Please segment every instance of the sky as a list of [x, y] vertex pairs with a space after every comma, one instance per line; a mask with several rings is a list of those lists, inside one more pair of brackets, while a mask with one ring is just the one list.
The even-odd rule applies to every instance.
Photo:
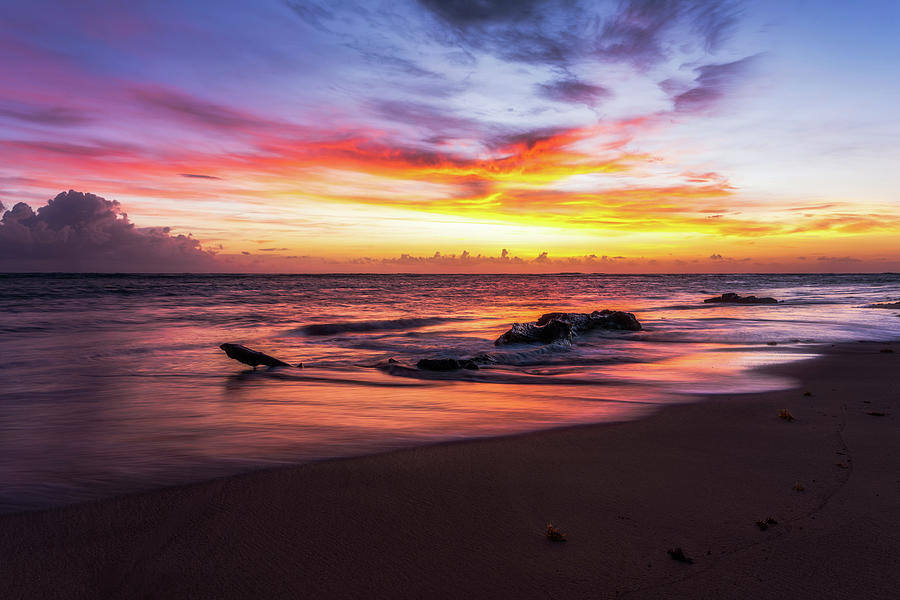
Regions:
[[0, 271], [514, 272], [809, 272], [900, 271], [900, 4], [892, 0], [796, 2], [716, 0], [632, 0], [204, 1], [64, 2], [0, 0]]

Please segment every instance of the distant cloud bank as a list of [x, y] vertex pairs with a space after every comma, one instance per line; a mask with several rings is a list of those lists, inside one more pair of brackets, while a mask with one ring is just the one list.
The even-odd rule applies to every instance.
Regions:
[[[71, 190], [61, 193], [36, 210], [21, 201], [8, 210], [0, 203], [0, 272], [224, 272], [329, 273], [375, 272], [390, 273], [543, 273], [576, 272], [631, 273], [829, 271], [888, 270], [899, 265], [879, 259], [865, 261], [854, 257], [822, 256], [767, 259], [734, 258], [715, 252], [707, 256], [654, 258], [650, 257], [594, 254], [554, 257], [547, 249], [527, 256], [517, 256], [504, 247], [495, 255], [473, 254], [466, 250], [459, 253], [444, 254], [439, 251], [422, 256], [406, 253], [396, 257], [364, 257], [337, 259], [311, 255], [283, 254], [292, 251], [286, 247], [265, 247], [255, 251], [210, 251], [189, 235], [173, 235], [168, 227], [143, 228], [130, 221], [119, 202], [88, 193]], [[815, 262], [797, 269], [808, 258]]]

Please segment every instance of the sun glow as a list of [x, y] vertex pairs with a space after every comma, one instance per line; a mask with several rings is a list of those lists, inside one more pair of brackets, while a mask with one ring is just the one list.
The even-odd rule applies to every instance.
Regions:
[[[340, 271], [401, 257], [468, 254], [499, 257], [503, 249], [523, 260], [520, 269], [547, 270], [594, 256], [618, 257], [617, 268], [637, 270], [900, 270], [900, 204], [896, 200], [896, 169], [889, 168], [895, 120], [884, 114], [881, 150], [873, 152], [846, 127], [843, 146], [823, 137], [837, 109], [820, 98], [817, 122], [792, 121], [784, 116], [796, 90], [772, 81], [768, 98], [750, 88], [782, 64], [755, 54], [762, 39], [747, 32], [718, 52], [702, 31], [667, 23], [622, 47], [622, 39], [564, 34], [573, 54], [528, 54], [534, 47], [497, 45], [489, 37], [457, 39], [464, 55], [448, 54], [442, 29], [416, 12], [405, 16], [413, 26], [406, 37], [378, 14], [352, 37], [390, 41], [393, 55], [343, 45], [338, 34], [358, 22], [335, 7], [329, 25], [296, 22], [306, 37], [285, 29], [285, 6], [260, 9], [273, 24], [257, 42], [260, 48], [279, 47], [299, 59], [289, 71], [248, 72], [240, 88], [216, 70], [227, 59], [215, 54], [196, 59], [203, 67], [189, 79], [172, 71], [126, 71], [112, 78], [95, 56], [131, 56], [118, 37], [71, 42], [72, 60], [64, 63], [22, 30], [6, 29], [5, 48], [22, 58], [14, 72], [0, 62], [7, 86], [0, 97], [0, 198], [7, 210], [22, 200], [35, 210], [64, 189], [85, 191], [119, 201], [137, 227], [170, 227], [173, 234], [188, 234], [219, 256], [222, 268], [305, 270], [310, 259]], [[503, 39], [554, 40], [558, 32], [548, 24], [514, 23]], [[208, 23], [210, 40], [229, 37], [232, 23]], [[182, 56], [160, 56], [159, 64], [183, 64]], [[93, 90], [89, 101], [65, 88]], [[221, 50], [239, 65], [244, 55]]]

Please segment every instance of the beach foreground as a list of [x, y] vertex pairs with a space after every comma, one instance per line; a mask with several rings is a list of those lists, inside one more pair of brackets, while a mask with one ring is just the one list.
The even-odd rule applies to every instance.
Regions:
[[[604, 598], [894, 598], [900, 587], [900, 344], [857, 344], [832, 346], [825, 357], [771, 368], [799, 380], [799, 387], [781, 392], [713, 397], [696, 404], [673, 406], [640, 421], [562, 429], [511, 437], [437, 445], [366, 457], [320, 462], [59, 509], [0, 517], [0, 569], [6, 598], [368, 598]], [[568, 536], [565, 543], [548, 541], [544, 533], [550, 521]], [[693, 563], [675, 561], [667, 551], [678, 547]], [[778, 418], [780, 409], [788, 409], [794, 420]], [[756, 521], [775, 520], [764, 531]]]

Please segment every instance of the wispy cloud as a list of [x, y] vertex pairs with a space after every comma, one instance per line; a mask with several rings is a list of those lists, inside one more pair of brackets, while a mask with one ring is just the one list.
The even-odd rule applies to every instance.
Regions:
[[218, 180], [222, 180], [222, 178], [214, 176], [201, 174], [189, 173], [180, 173], [179, 175], [186, 178], [201, 179]]
[[669, 1], [647, 0], [627, 0], [619, 4], [619, 10], [602, 26], [596, 50], [602, 57], [628, 62], [642, 68], [647, 68], [668, 58], [670, 42], [673, 35], [684, 35], [684, 29], [688, 30], [694, 39], [681, 37], [681, 43], [698, 42], [707, 50], [717, 48], [726, 38], [734, 26], [739, 14], [739, 3], [726, 0], [675, 0]]
[[160, 87], [140, 87], [133, 90], [134, 97], [148, 109], [157, 111], [166, 117], [180, 120], [192, 125], [209, 127], [218, 130], [259, 130], [272, 124], [269, 120], [259, 119], [253, 116], [220, 104], [204, 101], [190, 95], [173, 90]]
[[675, 110], [681, 112], [690, 112], [708, 109], [725, 96], [729, 90], [738, 84], [746, 74], [755, 60], [752, 56], [735, 61], [721, 64], [708, 64], [695, 69], [696, 77], [689, 89], [676, 94], [673, 98]]
[[93, 119], [82, 111], [60, 106], [47, 106], [37, 105], [20, 102], [2, 102], [0, 106], [0, 120], [6, 118], [29, 124], [56, 127], [63, 127], [76, 126], [90, 123]]
[[471, 2], [419, 0], [423, 6], [434, 13], [450, 31], [442, 36], [470, 49], [489, 52], [509, 61], [567, 67], [577, 62], [592, 58], [626, 63], [645, 68], [669, 58], [672, 39], [678, 35], [682, 45], [692, 38], [707, 50], [717, 48], [728, 35], [738, 15], [738, 3], [725, 0], [674, 0], [663, 2], [652, 0], [628, 0], [617, 4], [569, 0], [544, 0]]
[[588, 83], [572, 78], [567, 78], [544, 84], [538, 84], [538, 90], [540, 95], [552, 100], [564, 102], [582, 103], [593, 107], [612, 93], [603, 86]]
[[[775, 245], [791, 241], [790, 255], [818, 256], [833, 239], [887, 238], [900, 229], [900, 218], [886, 180], [832, 191], [826, 184], [801, 190], [785, 157], [769, 158], [767, 144], [789, 153], [786, 137], [801, 139], [818, 153], [795, 114], [779, 114], [785, 103], [749, 107], [760, 73], [772, 66], [757, 30], [747, 35], [743, 13], [754, 7], [727, 0], [534, 0], [365, 2], [361, 0], [292, 0], [285, 2], [227, 5], [214, 12], [193, 4], [181, 12], [124, 3], [108, 7], [107, 24], [129, 24], [139, 41], [110, 25], [101, 35], [59, 37], [82, 12], [62, 8], [57, 12], [20, 7], [37, 28], [17, 30], [1, 22], [0, 50], [17, 59], [0, 63], [0, 194], [7, 206], [25, 199], [32, 208], [61, 188], [89, 189], [130, 202], [135, 218], [183, 226], [226, 245], [234, 255], [254, 248], [247, 260], [275, 260], [283, 247], [300, 256], [292, 241], [316, 235], [324, 256], [366, 253], [343, 228], [353, 215], [392, 212], [392, 242], [380, 241], [372, 259], [429, 247], [416, 237], [422, 221], [460, 222], [447, 239], [467, 239], [464, 221], [502, 229], [509, 237], [499, 242], [512, 248], [515, 236], [528, 241], [522, 261], [553, 261], [558, 248], [537, 235], [553, 236], [571, 252], [589, 254], [591, 239], [615, 239], [621, 246], [597, 251], [618, 257], [645, 243], [643, 252], [691, 245], [697, 264], [727, 266], [730, 262], [708, 257], [736, 255], [729, 241]], [[857, 177], [862, 146], [874, 166], [891, 153], [890, 126], [881, 137], [831, 147], [831, 169], [811, 160], [806, 177]], [[870, 188], [880, 189], [878, 201], [870, 201]], [[256, 239], [272, 239], [260, 251]], [[184, 61], [187, 45], [198, 49]]]

